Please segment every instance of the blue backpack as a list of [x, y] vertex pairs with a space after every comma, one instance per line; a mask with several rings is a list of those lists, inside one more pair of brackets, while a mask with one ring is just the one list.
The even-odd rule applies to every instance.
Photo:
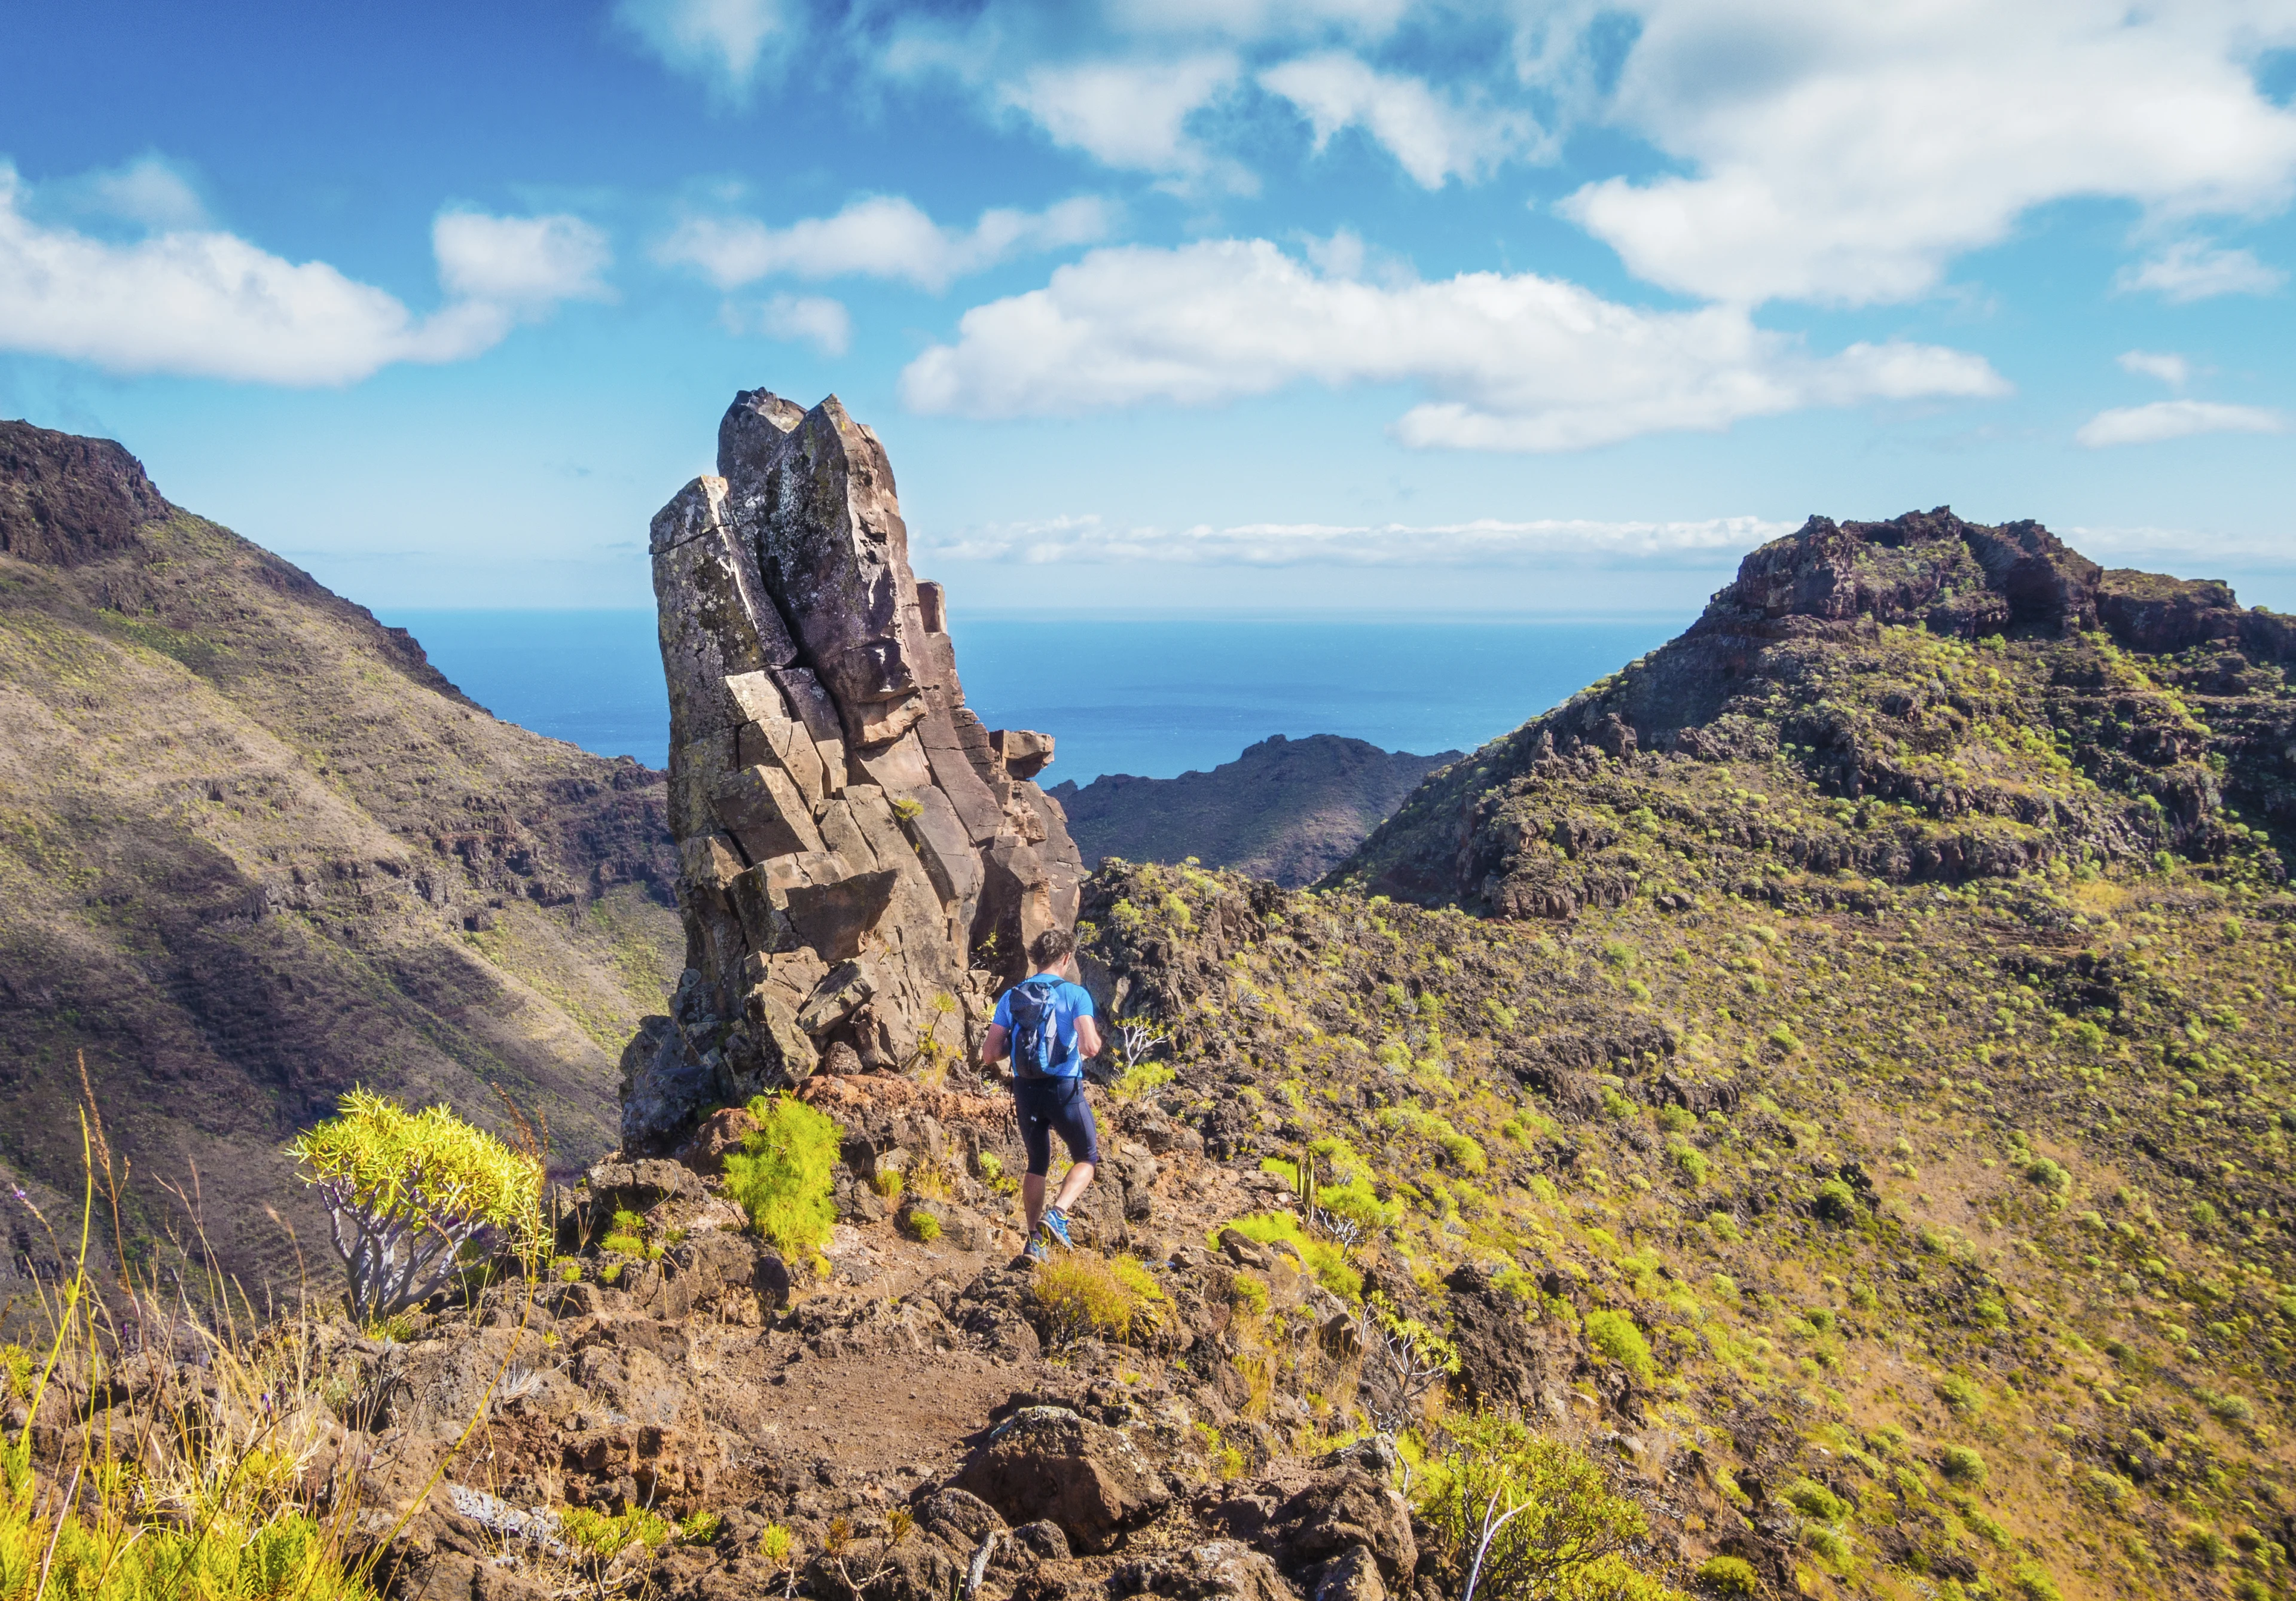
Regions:
[[1012, 1058], [1016, 1077], [1022, 1079], [1043, 1079], [1055, 1076], [1053, 1066], [1066, 1055], [1059, 1041], [1059, 1016], [1056, 1006], [1060, 980], [1040, 975], [1016, 986], [1009, 994], [1009, 1013], [1012, 1022]]

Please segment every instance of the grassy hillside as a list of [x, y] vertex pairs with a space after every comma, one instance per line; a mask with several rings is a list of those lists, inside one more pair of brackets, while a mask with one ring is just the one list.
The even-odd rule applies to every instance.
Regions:
[[[227, 530], [167, 504], [117, 445], [0, 424], [0, 1163], [71, 1193], [78, 1190], [79, 1054], [147, 1200], [163, 1180], [198, 1200], [210, 1236], [234, 1267], [292, 1275], [293, 1246], [265, 1212], [293, 1194], [277, 1145], [357, 1081], [501, 1122], [496, 1088], [548, 1116], [562, 1161], [585, 1162], [611, 1145], [617, 1056], [644, 1014], [659, 1008], [682, 963], [660, 775], [497, 723], [428, 666], [416, 643]], [[324, 1255], [316, 1217], [295, 1213], [307, 1249]], [[155, 1238], [171, 1221], [155, 1208], [142, 1221]]]
[[2223, 587], [2102, 571], [2031, 527], [1980, 530], [1943, 514], [1881, 525], [1818, 525], [1760, 553], [1685, 636], [1431, 779], [1320, 893], [1191, 869], [1110, 866], [1087, 902], [1091, 948], [1125, 1003], [1177, 1029], [1166, 1106], [1197, 1123], [1214, 1154], [1357, 1183], [1378, 1209], [1350, 1267], [1459, 1343], [1451, 1402], [1513, 1406], [1610, 1449], [1661, 1519], [1648, 1565], [1682, 1584], [1712, 1555], [1745, 1559], [1770, 1594], [2072, 1597], [2284, 1593], [2296, 1516], [2287, 1359], [2296, 1324], [2289, 1137], [2296, 1129], [2296, 902], [2283, 887], [2291, 718], [2285, 620], [2238, 610]]

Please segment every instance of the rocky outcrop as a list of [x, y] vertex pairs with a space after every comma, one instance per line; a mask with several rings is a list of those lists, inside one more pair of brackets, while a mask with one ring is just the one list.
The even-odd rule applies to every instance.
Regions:
[[881, 442], [832, 397], [809, 411], [762, 390], [738, 395], [719, 428], [718, 474], [688, 483], [653, 520], [651, 546], [671, 710], [669, 813], [679, 851], [689, 970], [670, 1017], [626, 1057], [623, 1135], [630, 1151], [665, 1149], [708, 1106], [806, 1078], [840, 1045], [862, 1068], [895, 1070], [970, 1043], [997, 984], [1017, 976], [1026, 942], [1047, 927], [1073, 925], [1082, 868], [1061, 809], [1030, 779], [1052, 757], [1048, 735], [988, 728], [965, 703], [939, 587], [914, 578], [890, 464]]
[[[1709, 842], [1774, 850], [1800, 872], [1899, 882], [2006, 878], [2056, 860], [2134, 859], [2163, 850], [2210, 863], [2239, 846], [2226, 805], [2284, 833], [2296, 819], [2287, 718], [2273, 693], [2296, 650], [2296, 619], [2240, 606], [2225, 583], [2101, 568], [2035, 521], [1972, 524], [1942, 507], [1874, 523], [1812, 517], [1800, 530], [1753, 550], [1692, 627], [1664, 646], [1427, 781], [1329, 879], [1423, 901], [1451, 900], [1509, 917], [1569, 918], [1653, 891], [1671, 910], [1688, 909], [1695, 895], [1648, 872], [1635, 842], [1683, 826]], [[1783, 760], [1852, 809], [1848, 822], [1792, 825], [1735, 800], [1719, 785]], [[1740, 892], [1776, 893], [1733, 866], [1721, 871]], [[2036, 748], [2013, 731], [2046, 729], [2049, 745]], [[2130, 679], [2114, 652], [2138, 663]]]
[[0, 554], [57, 567], [72, 567], [127, 547], [142, 525], [170, 516], [175, 510], [161, 496], [135, 456], [114, 441], [78, 437], [15, 422], [0, 423]]

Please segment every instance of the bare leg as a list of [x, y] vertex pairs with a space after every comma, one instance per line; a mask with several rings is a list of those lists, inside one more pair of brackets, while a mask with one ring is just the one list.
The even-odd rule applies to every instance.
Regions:
[[[1090, 1162], [1078, 1162], [1072, 1165], [1064, 1177], [1054, 1203], [1064, 1213], [1070, 1211], [1095, 1175], [1095, 1165]], [[1031, 1226], [1033, 1230], [1034, 1220], [1032, 1216]]]
[[1046, 1176], [1030, 1173], [1023, 1177], [1021, 1190], [1026, 1223], [1023, 1240], [1033, 1239], [1044, 1209], [1046, 1181]]

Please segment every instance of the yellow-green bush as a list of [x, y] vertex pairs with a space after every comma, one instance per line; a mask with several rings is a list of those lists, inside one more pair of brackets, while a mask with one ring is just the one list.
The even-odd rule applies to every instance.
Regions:
[[1751, 1565], [1742, 1558], [1726, 1555], [1717, 1555], [1705, 1560], [1695, 1572], [1700, 1586], [1717, 1595], [1728, 1597], [1753, 1597], [1760, 1592], [1759, 1576]]
[[1654, 1374], [1655, 1364], [1646, 1338], [1628, 1313], [1603, 1308], [1587, 1314], [1584, 1325], [1590, 1345], [1625, 1368], [1639, 1381], [1647, 1383]]
[[10, 1474], [10, 1494], [0, 1507], [0, 1597], [32, 1598], [45, 1560], [46, 1581], [39, 1595], [53, 1601], [373, 1601], [371, 1589], [346, 1572], [324, 1531], [306, 1514], [284, 1510], [256, 1525], [214, 1515], [190, 1531], [100, 1515], [94, 1524], [68, 1515], [60, 1531], [51, 1520], [32, 1518], [29, 1475], [20, 1490]]
[[1059, 1334], [1070, 1339], [1089, 1333], [1108, 1340], [1128, 1342], [1151, 1335], [1160, 1326], [1168, 1300], [1161, 1287], [1136, 1260], [1123, 1256], [1107, 1258], [1082, 1250], [1063, 1252], [1036, 1266], [1030, 1289], [1036, 1302], [1046, 1311]]
[[338, 1114], [299, 1135], [286, 1146], [305, 1182], [317, 1189], [340, 1222], [333, 1235], [348, 1276], [352, 1316], [368, 1325], [423, 1300], [451, 1280], [463, 1264], [491, 1244], [508, 1244], [530, 1260], [541, 1249], [540, 1195], [545, 1170], [537, 1152], [512, 1149], [438, 1104], [412, 1113], [390, 1099], [356, 1088], [340, 1099]]
[[1948, 1444], [1939, 1454], [1939, 1467], [1945, 1477], [1955, 1482], [1972, 1486], [1981, 1485], [1988, 1475], [1988, 1466], [1980, 1453], [1972, 1448]]
[[749, 1213], [753, 1230], [791, 1260], [817, 1252], [827, 1241], [836, 1220], [832, 1191], [843, 1130], [832, 1119], [791, 1096], [758, 1096], [749, 1107], [758, 1126], [744, 1137], [742, 1151], [727, 1155], [725, 1167], [727, 1194]]
[[609, 1515], [586, 1507], [568, 1507], [559, 1513], [560, 1533], [567, 1544], [579, 1552], [599, 1561], [609, 1561], [636, 1542], [653, 1550], [668, 1541], [675, 1531], [669, 1521], [641, 1506], [631, 1506], [619, 1515]]
[[[1286, 1211], [1248, 1215], [1225, 1226], [1261, 1244], [1281, 1242], [1292, 1245], [1318, 1283], [1350, 1302], [1362, 1299], [1362, 1277], [1340, 1247], [1305, 1233], [1297, 1217]], [[1221, 1227], [1210, 1230], [1210, 1241], [1216, 1245]], [[1324, 1191], [1321, 1195], [1327, 1198], [1332, 1192]]]
[[1419, 1510], [1428, 1523], [1445, 1593], [1464, 1596], [1488, 1518], [1505, 1517], [1488, 1542], [1472, 1592], [1475, 1601], [1544, 1601], [1549, 1597], [1605, 1597], [1609, 1601], [1659, 1601], [1679, 1594], [1633, 1565], [1627, 1554], [1649, 1531], [1642, 1507], [1618, 1491], [1600, 1465], [1564, 1441], [1536, 1433], [1516, 1418], [1481, 1411], [1446, 1420], [1447, 1448], [1427, 1465], [1418, 1496]]

